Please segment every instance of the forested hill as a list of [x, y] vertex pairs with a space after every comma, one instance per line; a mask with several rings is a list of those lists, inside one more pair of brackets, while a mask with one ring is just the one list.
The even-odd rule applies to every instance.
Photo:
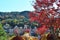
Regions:
[[29, 18], [28, 15], [30, 11], [24, 11], [20, 12], [0, 12], [0, 18], [2, 18], [3, 19], [7, 17], [8, 18], [16, 18], [20, 16], [26, 16], [24, 17]]

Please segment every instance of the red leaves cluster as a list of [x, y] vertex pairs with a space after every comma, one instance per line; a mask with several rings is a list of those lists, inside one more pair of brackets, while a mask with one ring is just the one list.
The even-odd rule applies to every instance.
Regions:
[[[42, 24], [42, 28], [39, 28], [39, 31], [40, 29], [42, 33], [46, 31], [45, 29], [49, 28], [49, 27], [53, 26], [55, 28], [53, 29], [60, 28], [60, 18], [54, 18], [54, 16], [56, 16], [58, 14], [56, 10], [53, 8], [47, 9], [49, 8], [46, 9], [41, 9], [43, 7], [45, 8], [46, 7], [52, 6], [50, 7], [54, 6], [52, 5], [55, 1], [56, 3], [56, 0], [36, 0], [36, 5], [34, 5], [34, 7], [36, 10], [35, 11], [30, 13], [29, 15], [31, 23], [32, 22], [36, 21], [41, 24]], [[39, 10], [40, 11], [38, 13], [37, 10]], [[60, 12], [58, 16], [60, 17]], [[49, 15], [50, 17], [51, 18], [48, 17]], [[40, 10], [38, 9], [40, 9], [42, 10]], [[59, 3], [59, 5], [60, 5], [60, 4]], [[58, 5], [58, 7], [59, 7], [59, 6]], [[46, 26], [43, 26], [44, 25]], [[46, 28], [46, 27], [47, 27], [48, 28]]]
[[42, 4], [48, 5], [55, 2], [55, 0], [36, 0], [36, 3], [40, 6], [42, 6]]
[[47, 29], [45, 25], [42, 25], [42, 27], [38, 28], [38, 30], [40, 34], [43, 34], [47, 31], [48, 27]]
[[30, 21], [32, 22], [36, 21], [47, 26], [47, 25], [51, 25], [59, 27], [60, 23], [59, 24], [60, 20], [59, 22], [60, 18], [58, 18], [54, 19], [54, 15], [53, 18], [48, 18], [48, 13], [47, 15], [46, 11], [42, 11], [38, 13], [31, 13], [30, 16]]

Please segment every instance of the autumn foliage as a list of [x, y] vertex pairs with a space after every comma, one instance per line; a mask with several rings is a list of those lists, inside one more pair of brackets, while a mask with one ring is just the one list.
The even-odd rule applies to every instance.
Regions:
[[[30, 12], [29, 16], [30, 18], [30, 22], [34, 22], [35, 21], [41, 24], [43, 27], [40, 28], [42, 31], [45, 27], [48, 28], [52, 26], [55, 28], [53, 29], [60, 28], [60, 1], [58, 0], [36, 0], [35, 4], [33, 6], [35, 10], [36, 11]], [[56, 9], [55, 6], [53, 6], [55, 2], [56, 5], [57, 7]], [[44, 25], [46, 26], [43, 26]], [[40, 26], [39, 25], [39, 27], [40, 27]], [[39, 29], [39, 28], [38, 27], [38, 29]]]

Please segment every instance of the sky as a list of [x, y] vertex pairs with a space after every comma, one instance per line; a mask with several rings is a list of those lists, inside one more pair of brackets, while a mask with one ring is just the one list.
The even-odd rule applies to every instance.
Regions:
[[22, 11], [33, 11], [34, 9], [32, 5], [32, 1], [34, 0], [0, 0], [0, 12], [6, 12], [17, 11], [21, 12]]

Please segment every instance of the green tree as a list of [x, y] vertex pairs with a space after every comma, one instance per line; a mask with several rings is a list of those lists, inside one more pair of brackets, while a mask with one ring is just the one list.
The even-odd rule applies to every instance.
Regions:
[[0, 24], [0, 40], [8, 40], [7, 37], [7, 35], [2, 26], [2, 24]]

